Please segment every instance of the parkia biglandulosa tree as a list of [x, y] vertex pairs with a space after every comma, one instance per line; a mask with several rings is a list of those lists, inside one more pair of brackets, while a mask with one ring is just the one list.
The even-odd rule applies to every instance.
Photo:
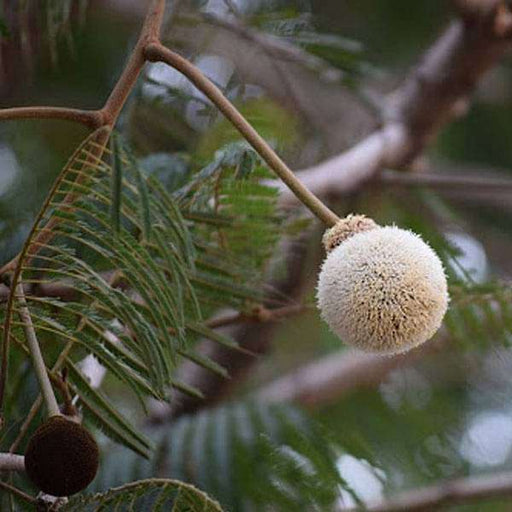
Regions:
[[[318, 287], [318, 302], [323, 318], [344, 341], [366, 351], [388, 354], [402, 352], [423, 343], [433, 335], [441, 324], [448, 302], [446, 279], [440, 259], [418, 236], [395, 227], [379, 227], [370, 219], [360, 216], [350, 216], [342, 220], [302, 184], [284, 162], [225, 96], [220, 89], [190, 62], [162, 44], [160, 40], [165, 4], [164, 0], [154, 0], [150, 6], [138, 41], [123, 72], [102, 109], [92, 111], [47, 107], [10, 108], [0, 111], [0, 119], [61, 119], [78, 122], [96, 130], [71, 160], [71, 164], [59, 177], [21, 253], [1, 269], [1, 274], [8, 279], [10, 290], [4, 324], [0, 386], [0, 410], [2, 414], [7, 382], [9, 351], [19, 316], [48, 417], [32, 434], [25, 453], [25, 466], [28, 477], [44, 493], [57, 497], [70, 496], [85, 489], [93, 479], [98, 467], [98, 447], [92, 435], [74, 418], [69, 418], [69, 408], [61, 412], [50, 381], [57, 381], [64, 390], [66, 385], [57, 374], [73, 344], [72, 339], [52, 370], [48, 372], [33, 323], [34, 314], [26, 302], [23, 274], [34, 270], [33, 261], [44, 262], [49, 248], [57, 251], [52, 239], [67, 235], [66, 217], [81, 211], [80, 190], [105, 170], [105, 158], [111, 158], [108, 172], [120, 190], [122, 186], [121, 166], [130, 166], [130, 155], [118, 150], [115, 140], [110, 150], [108, 144], [119, 116], [146, 62], [162, 62], [181, 72], [219, 109], [257, 153], [298, 198], [328, 229], [324, 238], [328, 254], [321, 271]], [[130, 335], [126, 336], [113, 350], [136, 367], [134, 354], [154, 364], [158, 373], [155, 380], [162, 390], [170, 383], [165, 374], [169, 369], [159, 360], [160, 354], [138, 354], [136, 346], [121, 347]], [[121, 224], [114, 208], [111, 219], [114, 224], [114, 240], [110, 249], [143, 276], [148, 272], [119, 248]], [[158, 485], [188, 492], [212, 511], [218, 506], [199, 492], [173, 481], [151, 481], [148, 486]], [[164, 254], [163, 239], [146, 232], [143, 224], [139, 229], [149, 255], [156, 245]], [[132, 318], [134, 324], [126, 327], [133, 332], [134, 338], [143, 337], [142, 327], [136, 325], [137, 318]], [[175, 298], [168, 291], [165, 299], [169, 314], [174, 315]], [[41, 404], [36, 402], [21, 432], [25, 432]], [[158, 189], [143, 192], [140, 187], [137, 192], [142, 202], [151, 200], [150, 195]], [[153, 318], [160, 328], [166, 329], [165, 320], [156, 311]], [[95, 305], [94, 293], [105, 283], [99, 280], [92, 285], [91, 299]], [[77, 327], [79, 331], [86, 331], [88, 321], [84, 316]], [[59, 256], [64, 264], [69, 255], [59, 246]], [[111, 303], [112, 310], [123, 320], [120, 307]], [[148, 263], [149, 271], [154, 279], [161, 275]], [[47, 216], [51, 206], [56, 206], [60, 214]], [[141, 290], [142, 300], [151, 298], [146, 288]], [[112, 285], [121, 277], [115, 273], [108, 283]], [[171, 333], [180, 337], [180, 326]], [[162, 211], [162, 225], [169, 220]], [[58, 328], [47, 322], [47, 330]], [[190, 285], [184, 277], [183, 287]], [[7, 490], [12, 490], [8, 484], [2, 484]], [[80, 168], [73, 167], [79, 161]]]

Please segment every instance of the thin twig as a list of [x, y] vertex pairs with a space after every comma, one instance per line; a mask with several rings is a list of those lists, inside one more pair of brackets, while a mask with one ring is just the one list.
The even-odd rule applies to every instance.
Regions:
[[339, 220], [338, 216], [304, 186], [284, 162], [248, 122], [245, 118], [224, 95], [217, 86], [206, 77], [199, 69], [186, 59], [159, 43], [154, 43], [147, 46], [145, 53], [148, 60], [155, 62], [163, 62], [177, 70], [185, 76], [203, 93], [209, 98], [251, 145], [261, 157], [269, 166], [290, 189], [300, 201], [328, 226], [336, 224]]
[[25, 297], [21, 277], [16, 288], [16, 297], [19, 306], [18, 311], [23, 324], [24, 329], [35, 372], [39, 383], [40, 390], [44, 400], [47, 410], [48, 416], [55, 416], [60, 415], [60, 411], [47, 371], [46, 367], [32, 321]]
[[160, 36], [161, 27], [165, 10], [165, 0], [153, 0], [144, 21], [138, 41], [130, 56], [125, 68], [107, 100], [102, 110], [105, 117], [106, 121], [110, 126], [114, 125], [127, 99], [133, 88], [140, 73], [146, 62], [145, 51], [148, 45], [159, 40]]
[[353, 351], [344, 351], [326, 356], [289, 373], [270, 383], [258, 391], [256, 395], [258, 399], [270, 402], [294, 402], [306, 407], [317, 407], [336, 402], [349, 393], [357, 389], [365, 387], [373, 387], [380, 382], [392, 371], [424, 356], [425, 350], [417, 349], [404, 355], [385, 357]]
[[[422, 152], [444, 125], [467, 112], [469, 97], [482, 77], [504, 54], [511, 47], [512, 14], [504, 2], [495, 2], [493, 12], [476, 15], [469, 20], [455, 20], [424, 56], [420, 66], [415, 67], [401, 86], [389, 97], [384, 110], [385, 126], [368, 137], [349, 150], [307, 169], [298, 172], [301, 180], [312, 192], [321, 197], [339, 197], [359, 189], [385, 167], [396, 169], [407, 168]], [[285, 188], [280, 186], [283, 206], [289, 206], [297, 203], [295, 197]]]
[[303, 304], [292, 304], [283, 307], [271, 309], [261, 306], [257, 308], [251, 313], [235, 312], [215, 317], [205, 322], [205, 325], [211, 328], [217, 328], [245, 322], [255, 322], [259, 323], [276, 321], [280, 319], [304, 312], [308, 308]]
[[17, 488], [11, 485], [6, 483], [7, 482], [0, 481], [0, 489], [3, 489], [8, 492], [27, 502], [31, 504], [35, 504], [37, 500], [36, 499]]

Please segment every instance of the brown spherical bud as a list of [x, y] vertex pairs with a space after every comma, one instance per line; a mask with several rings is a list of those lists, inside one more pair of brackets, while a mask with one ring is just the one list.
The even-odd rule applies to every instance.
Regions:
[[88, 430], [79, 424], [60, 416], [53, 416], [37, 428], [29, 440], [25, 454], [25, 469], [30, 480], [43, 492], [57, 497], [73, 495], [85, 489], [92, 481], [97, 473], [99, 462], [99, 451], [97, 443]]
[[406, 351], [421, 344], [433, 336], [440, 326], [448, 304], [447, 282], [441, 261], [432, 249], [417, 234], [395, 227], [381, 227], [352, 236], [329, 253], [322, 267], [318, 283], [317, 298], [322, 317], [343, 341], [365, 351], [386, 354], [393, 354]]
[[336, 247], [340, 245], [344, 241], [350, 237], [358, 233], [368, 231], [380, 227], [372, 219], [362, 215], [354, 215], [350, 214], [342, 219], [335, 225], [326, 231], [323, 236], [322, 241], [325, 249], [328, 254], [330, 252]]

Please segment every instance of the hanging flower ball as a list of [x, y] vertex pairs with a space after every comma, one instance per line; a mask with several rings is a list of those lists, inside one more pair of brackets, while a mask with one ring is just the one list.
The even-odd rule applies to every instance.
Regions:
[[30, 480], [42, 491], [55, 497], [69, 496], [84, 490], [92, 481], [97, 473], [99, 462], [99, 451], [97, 443], [87, 429], [79, 424], [60, 416], [53, 416], [40, 425], [35, 431], [29, 440], [25, 453], [25, 469]]
[[432, 337], [440, 326], [448, 305], [447, 281], [440, 259], [428, 244], [417, 234], [394, 226], [380, 227], [371, 220], [363, 216], [348, 216], [324, 234], [324, 244], [328, 252], [319, 276], [317, 298], [322, 317], [330, 327], [343, 341], [364, 351], [385, 354], [394, 354], [404, 352], [423, 343]]

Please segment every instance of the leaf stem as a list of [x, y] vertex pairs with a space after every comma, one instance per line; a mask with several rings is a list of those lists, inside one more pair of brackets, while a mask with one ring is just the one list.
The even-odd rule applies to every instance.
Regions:
[[268, 144], [249, 123], [230, 101], [226, 98], [219, 88], [204, 75], [199, 69], [186, 59], [157, 42], [147, 45], [145, 55], [150, 62], [164, 62], [184, 75], [203, 93], [208, 97], [252, 146], [269, 166], [293, 192], [300, 201], [328, 226], [332, 226], [339, 221], [339, 217], [332, 211], [306, 187], [302, 183]]
[[29, 349], [40, 388], [47, 410], [49, 417], [60, 415], [59, 407], [49, 378], [44, 360], [42, 355], [26, 300], [22, 281], [20, 276], [16, 289], [16, 296], [18, 300], [20, 317], [23, 323], [25, 333]]

